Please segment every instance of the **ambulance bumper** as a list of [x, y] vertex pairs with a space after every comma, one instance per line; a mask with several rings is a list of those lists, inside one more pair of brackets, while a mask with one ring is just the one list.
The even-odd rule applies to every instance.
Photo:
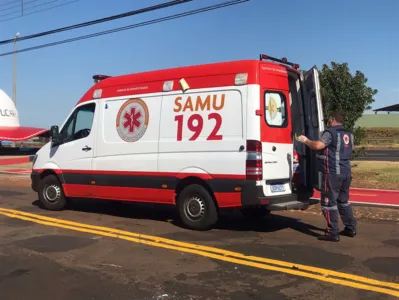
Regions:
[[32, 172], [30, 176], [31, 178], [31, 187], [33, 191], [38, 192], [38, 190], [40, 179], [40, 173], [34, 172]]
[[311, 206], [319, 202], [311, 199], [311, 194], [298, 193], [296, 192], [289, 194], [285, 195], [267, 196], [264, 195], [262, 186], [257, 186], [253, 183], [248, 183], [242, 193], [242, 207], [255, 206], [266, 206], [268, 210], [272, 211], [291, 210], [291, 209], [298, 210], [304, 210]]

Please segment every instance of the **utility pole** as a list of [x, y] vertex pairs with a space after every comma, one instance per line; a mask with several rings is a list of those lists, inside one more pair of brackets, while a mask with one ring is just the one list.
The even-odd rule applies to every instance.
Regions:
[[14, 103], [16, 106], [16, 58], [17, 52], [16, 43], [19, 36], [19, 33], [17, 32], [14, 37], [14, 60], [13, 77], [13, 97]]

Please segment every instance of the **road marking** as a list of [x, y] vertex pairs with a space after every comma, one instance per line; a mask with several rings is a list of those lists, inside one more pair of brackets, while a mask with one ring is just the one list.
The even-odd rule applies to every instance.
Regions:
[[350, 193], [351, 196], [360, 196], [371, 197], [375, 197], [379, 195], [371, 194], [362, 194], [354, 193]]
[[178, 251], [189, 253], [242, 265], [299, 276], [359, 289], [377, 292], [394, 296], [399, 297], [399, 284], [391, 282], [386, 282], [364, 277], [311, 266], [290, 263], [288, 262], [253, 256], [249, 256], [239, 253], [212, 247], [182, 242], [164, 238], [125, 231], [111, 228], [80, 223], [53, 218], [11, 209], [0, 208], [0, 214], [9, 217], [32, 222], [43, 225], [99, 235], [110, 237], [137, 243]]
[[361, 191], [365, 191], [380, 192], [398, 193], [399, 193], [399, 191], [397, 190], [382, 189], [378, 189], [362, 188], [352, 188], [351, 190]]

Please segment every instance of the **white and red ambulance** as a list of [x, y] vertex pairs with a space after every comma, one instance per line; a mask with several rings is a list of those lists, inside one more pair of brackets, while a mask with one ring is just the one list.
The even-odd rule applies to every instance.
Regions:
[[[37, 192], [43, 208], [59, 211], [64, 208], [69, 198], [92, 198], [167, 204], [176, 205], [182, 222], [191, 229], [202, 230], [211, 228], [218, 219], [219, 211], [226, 208], [239, 208], [245, 216], [252, 218], [263, 217], [272, 210], [305, 209], [309, 206], [314, 187], [318, 186], [315, 153], [295, 141], [295, 135], [304, 134], [311, 138], [316, 138], [324, 128], [317, 68], [313, 68], [304, 74], [298, 71], [299, 66], [282, 59], [261, 55], [259, 60], [244, 60], [183, 67], [119, 76], [93, 76], [96, 82], [79, 101], [59, 130], [57, 125], [51, 128], [52, 140], [36, 153], [31, 177], [33, 190]], [[295, 179], [294, 166], [299, 164], [300, 175]]]

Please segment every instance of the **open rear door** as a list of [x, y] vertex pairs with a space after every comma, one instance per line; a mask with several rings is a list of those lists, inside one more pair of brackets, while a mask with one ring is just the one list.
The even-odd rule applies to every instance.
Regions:
[[304, 74], [304, 78], [307, 92], [307, 100], [309, 104], [310, 112], [309, 110], [310, 124], [313, 130], [312, 130], [315, 135], [309, 138], [315, 139], [319, 139], [320, 135], [325, 129], [323, 110], [319, 78], [319, 73], [315, 65], [313, 68], [308, 71]]
[[[323, 109], [320, 86], [318, 68], [315, 66], [303, 74], [304, 75], [305, 97], [305, 104], [306, 120], [308, 132], [308, 138], [315, 140], [319, 139], [322, 133], [325, 129]], [[318, 152], [308, 149], [310, 158], [309, 163], [310, 177], [312, 178], [313, 188], [320, 190], [321, 174], [317, 168], [317, 158]]]

